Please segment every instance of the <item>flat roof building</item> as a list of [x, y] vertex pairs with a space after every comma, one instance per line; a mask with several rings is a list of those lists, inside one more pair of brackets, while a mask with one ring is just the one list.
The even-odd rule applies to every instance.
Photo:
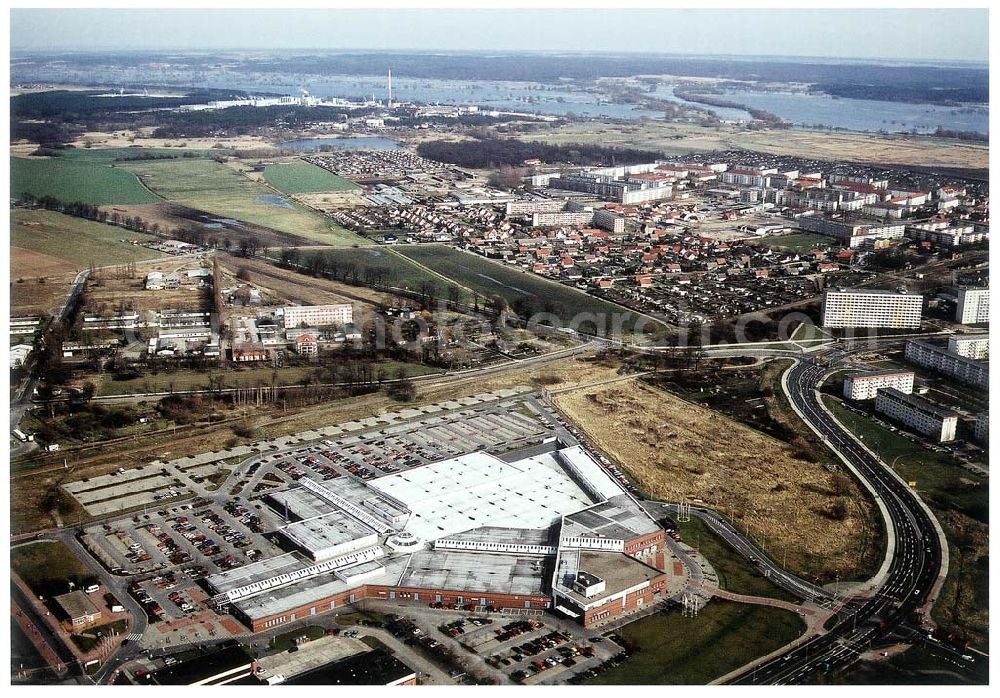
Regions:
[[976, 415], [974, 426], [974, 436], [977, 442], [985, 444], [988, 443], [989, 425], [989, 412], [987, 411]]
[[878, 328], [915, 329], [920, 327], [923, 307], [923, 297], [918, 294], [910, 294], [878, 290], [844, 289], [831, 289], [824, 292], [822, 302], [822, 326], [829, 328]]
[[988, 362], [976, 360], [956, 353], [944, 347], [939, 346], [925, 340], [916, 339], [907, 341], [904, 352], [905, 360], [953, 377], [960, 381], [987, 390], [989, 383]]
[[54, 600], [66, 615], [68, 624], [74, 632], [91, 626], [101, 621], [102, 617], [102, 611], [91, 600], [85, 592], [78, 590], [54, 597]]
[[303, 306], [287, 306], [282, 309], [283, 320], [285, 329], [295, 328], [304, 324], [309, 327], [318, 327], [349, 324], [353, 322], [353, 306], [349, 304], [331, 304], [327, 305]]
[[553, 592], [556, 609], [566, 615], [579, 618], [586, 627], [629, 612], [637, 611], [658, 601], [667, 589], [668, 575], [663, 571], [622, 553], [568, 550], [560, 553], [554, 578]]
[[237, 644], [232, 644], [215, 651], [210, 651], [192, 659], [155, 671], [137, 676], [139, 683], [146, 685], [177, 686], [217, 686], [231, 684], [246, 678], [252, 676], [252, 664], [250, 656]]
[[955, 335], [949, 337], [947, 346], [948, 350], [956, 354], [975, 360], [985, 360], [989, 358], [989, 336], [986, 332], [981, 334]]
[[830, 219], [819, 215], [799, 217], [798, 222], [799, 227], [804, 230], [834, 237], [847, 247], [853, 248], [879, 240], [885, 240], [898, 239], [904, 237], [905, 227], [902, 223], [896, 224], [866, 223], [848, 223], [841, 220]]
[[913, 371], [892, 370], [890, 371], [868, 371], [849, 374], [844, 380], [843, 393], [844, 397], [851, 400], [867, 400], [875, 398], [878, 390], [884, 388], [894, 388], [906, 394], [912, 394], [915, 375]]
[[976, 324], [989, 322], [989, 288], [973, 288], [963, 287], [958, 289], [958, 296], [955, 320], [962, 324]]
[[[297, 487], [268, 497], [277, 513], [289, 522], [278, 530], [302, 552], [290, 553], [210, 576], [207, 581], [217, 594], [211, 602], [218, 607], [228, 606], [256, 632], [372, 598], [500, 609], [546, 609], [553, 604], [551, 582], [557, 555], [600, 550], [643, 562], [637, 569], [653, 569], [662, 556], [665, 533], [646, 513], [580, 446], [574, 446], [508, 463], [486, 453], [473, 453], [362, 482], [343, 478], [334, 487], [303, 477]], [[612, 608], [617, 613], [636, 606], [633, 602]]]
[[958, 414], [951, 410], [944, 409], [920, 397], [906, 394], [893, 388], [879, 389], [876, 399], [876, 411], [921, 433], [932, 438], [939, 443], [954, 440], [957, 427]]
[[417, 677], [415, 671], [383, 648], [379, 648], [369, 652], [361, 653], [298, 675], [285, 681], [281, 685], [300, 686], [333, 686], [337, 685], [382, 686], [415, 685]]

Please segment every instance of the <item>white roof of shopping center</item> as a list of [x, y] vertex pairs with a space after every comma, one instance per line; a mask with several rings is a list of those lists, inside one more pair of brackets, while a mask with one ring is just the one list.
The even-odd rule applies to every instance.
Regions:
[[[595, 502], [557, 460], [551, 452], [508, 464], [486, 453], [473, 453], [370, 481], [369, 486], [388, 494], [404, 503], [413, 513], [405, 529], [427, 542], [472, 529], [484, 527], [540, 529], [553, 525], [562, 515], [588, 508]], [[591, 489], [610, 493], [613, 482], [600, 472], [605, 481], [591, 482]], [[621, 494], [622, 490], [615, 485], [615, 494]], [[577, 459], [587, 457], [581, 452]]]

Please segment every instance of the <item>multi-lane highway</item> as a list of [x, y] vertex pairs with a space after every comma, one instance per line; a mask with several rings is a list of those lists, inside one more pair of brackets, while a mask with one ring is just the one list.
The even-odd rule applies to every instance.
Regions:
[[[816, 389], [831, 368], [800, 360], [784, 376], [785, 389], [795, 409], [875, 496], [886, 521], [888, 543], [886, 563], [873, 580], [873, 588], [862, 593], [840, 615], [836, 625], [827, 633], [808, 640], [784, 655], [755, 666], [730, 679], [727, 683], [748, 684], [792, 684], [810, 681], [817, 673], [838, 671], [853, 663], [872, 646], [891, 641], [900, 631], [912, 636], [920, 626], [925, 606], [934, 599], [947, 566], [947, 548], [943, 547], [942, 534], [930, 511], [909, 487], [839, 424], [820, 402]], [[847, 353], [839, 351], [824, 358], [831, 365], [846, 358]]]

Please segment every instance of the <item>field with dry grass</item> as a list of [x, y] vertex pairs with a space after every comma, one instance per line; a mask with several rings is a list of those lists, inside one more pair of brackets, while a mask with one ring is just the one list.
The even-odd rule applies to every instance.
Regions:
[[112, 313], [123, 303], [129, 304], [136, 312], [159, 311], [170, 309], [183, 309], [209, 311], [212, 307], [212, 290], [186, 285], [175, 289], [145, 290], [145, 277], [151, 271], [159, 271], [165, 274], [201, 267], [199, 262], [189, 257], [179, 257], [137, 264], [134, 278], [120, 278], [115, 269], [100, 270], [88, 283], [83, 307], [87, 312]]
[[372, 305], [383, 303], [390, 304], [392, 296], [361, 286], [354, 286], [326, 279], [312, 277], [276, 267], [269, 263], [254, 259], [244, 258], [217, 252], [217, 258], [227, 277], [234, 277], [241, 269], [245, 269], [250, 283], [258, 287], [269, 296], [282, 303], [293, 303], [315, 305], [341, 303], [361, 302]]
[[78, 148], [119, 148], [137, 146], [152, 148], [173, 148], [179, 151], [190, 150], [205, 150], [219, 147], [227, 149], [248, 150], [253, 149], [274, 149], [273, 145], [261, 136], [220, 137], [202, 138], [197, 137], [187, 138], [155, 138], [150, 135], [156, 128], [145, 127], [136, 129], [117, 132], [85, 132], [71, 144]]
[[787, 550], [787, 566], [812, 578], [817, 575], [831, 580], [836, 573], [843, 579], [863, 576], [881, 552], [872, 529], [872, 506], [861, 494], [858, 486], [845, 475], [830, 473], [820, 465], [800, 458], [791, 446], [712, 411], [637, 381], [570, 391], [555, 397], [556, 406], [585, 432], [599, 448], [620, 463], [649, 497], [668, 501], [699, 500], [731, 517], [780, 560]]
[[984, 144], [902, 134], [890, 136], [799, 130], [770, 130], [752, 131], [734, 126], [702, 127], [693, 125], [650, 122], [623, 125], [584, 121], [525, 135], [523, 139], [557, 144], [582, 143], [660, 150], [670, 155], [717, 150], [741, 149], [765, 153], [834, 161], [967, 168], [988, 168], [988, 146]]
[[[10, 316], [29, 315], [44, 315], [50, 311], [61, 306], [76, 275], [73, 269], [66, 270], [60, 261], [46, 255], [42, 255], [17, 248], [11, 248], [10, 307]], [[38, 279], [44, 279], [44, 283], [39, 283]], [[32, 276], [21, 275], [29, 272]]]

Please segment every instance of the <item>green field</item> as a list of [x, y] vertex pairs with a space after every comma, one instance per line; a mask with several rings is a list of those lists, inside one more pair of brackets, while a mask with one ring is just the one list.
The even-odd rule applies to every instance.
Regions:
[[866, 417], [845, 409], [838, 401], [824, 396], [825, 404], [843, 425], [860, 438], [905, 480], [916, 483], [916, 490], [931, 507], [956, 511], [984, 523], [988, 522], [988, 484], [986, 480], [960, 467], [957, 460], [947, 454], [933, 452], [902, 436], [884, 429]]
[[179, 159], [186, 154], [188, 159], [195, 158], [207, 158], [221, 151], [168, 148], [125, 147], [114, 147], [110, 148], [70, 148], [63, 150], [58, 158], [70, 161], [108, 164], [118, 161], [134, 160], [142, 156], [154, 155], [159, 156], [172, 156]]
[[774, 248], [785, 249], [794, 252], [808, 252], [816, 249], [829, 247], [834, 241], [831, 237], [812, 233], [793, 233], [791, 234], [762, 238], [760, 244]]
[[405, 245], [394, 247], [395, 250], [480, 294], [483, 299], [501, 295], [513, 311], [524, 317], [540, 313], [552, 313], [564, 324], [577, 325], [582, 331], [591, 332], [591, 322], [573, 323], [574, 316], [589, 313], [608, 320], [609, 325], [618, 317], [627, 334], [635, 324], [637, 315], [618, 306], [512, 266], [492, 261], [480, 256], [440, 245]]
[[101, 266], [156, 258], [164, 255], [155, 250], [121, 241], [125, 239], [142, 241], [155, 240], [154, 236], [131, 231], [115, 226], [95, 222], [62, 214], [55, 211], [15, 209], [11, 213], [11, 234], [10, 245], [82, 265], [92, 263]]
[[654, 614], [625, 626], [617, 633], [639, 650], [622, 664], [586, 683], [596, 685], [637, 685], [680, 684], [703, 685], [787, 644], [799, 636], [804, 629], [802, 621], [794, 613], [765, 606], [739, 604], [713, 599], [694, 617], [685, 617], [678, 611]]
[[272, 651], [276, 653], [288, 651], [291, 647], [295, 646], [295, 640], [300, 637], [304, 636], [311, 640], [316, 640], [324, 636], [325, 632], [324, 627], [312, 625], [297, 629], [274, 637], [269, 644]]
[[681, 533], [684, 542], [698, 550], [711, 564], [718, 575], [720, 587], [734, 593], [780, 599], [798, 603], [801, 599], [774, 585], [764, 577], [744, 558], [732, 550], [698, 518], [693, 517], [690, 522], [678, 523], [678, 529]]
[[16, 197], [26, 192], [36, 196], [50, 196], [65, 202], [79, 202], [96, 205], [107, 204], [141, 204], [159, 201], [158, 197], [144, 187], [133, 174], [123, 169], [77, 158], [30, 159], [11, 157], [11, 195]]
[[318, 192], [343, 191], [357, 189], [357, 185], [322, 168], [310, 163], [299, 160], [281, 162], [267, 165], [263, 174], [265, 180], [279, 190], [287, 194]]
[[[448, 280], [418, 265], [408, 258], [396, 253], [387, 247], [379, 246], [364, 249], [356, 248], [348, 248], [318, 252], [331, 258], [334, 264], [341, 269], [353, 264], [359, 269], [363, 281], [365, 268], [388, 270], [388, 284], [394, 287], [419, 292], [425, 284], [434, 284], [436, 296], [447, 298], [447, 289], [450, 284]], [[474, 300], [470, 294], [462, 290], [461, 297], [462, 301], [470, 303]], [[303, 259], [307, 259], [312, 252], [303, 251]]]
[[17, 547], [11, 550], [11, 567], [36, 595], [48, 597], [69, 592], [71, 581], [78, 590], [94, 579], [94, 575], [81, 563], [65, 545], [59, 542], [41, 542]]
[[291, 202], [267, 203], [275, 198], [274, 192], [263, 184], [250, 180], [227, 166], [212, 160], [196, 159], [131, 162], [121, 166], [137, 175], [146, 186], [168, 200], [219, 215], [264, 226], [324, 244], [335, 245], [371, 244], [363, 238], [341, 228], [321, 215]]
[[829, 341], [833, 338], [825, 330], [811, 323], [803, 323], [798, 325], [790, 338], [793, 341], [809, 345], [819, 343], [819, 340]]

